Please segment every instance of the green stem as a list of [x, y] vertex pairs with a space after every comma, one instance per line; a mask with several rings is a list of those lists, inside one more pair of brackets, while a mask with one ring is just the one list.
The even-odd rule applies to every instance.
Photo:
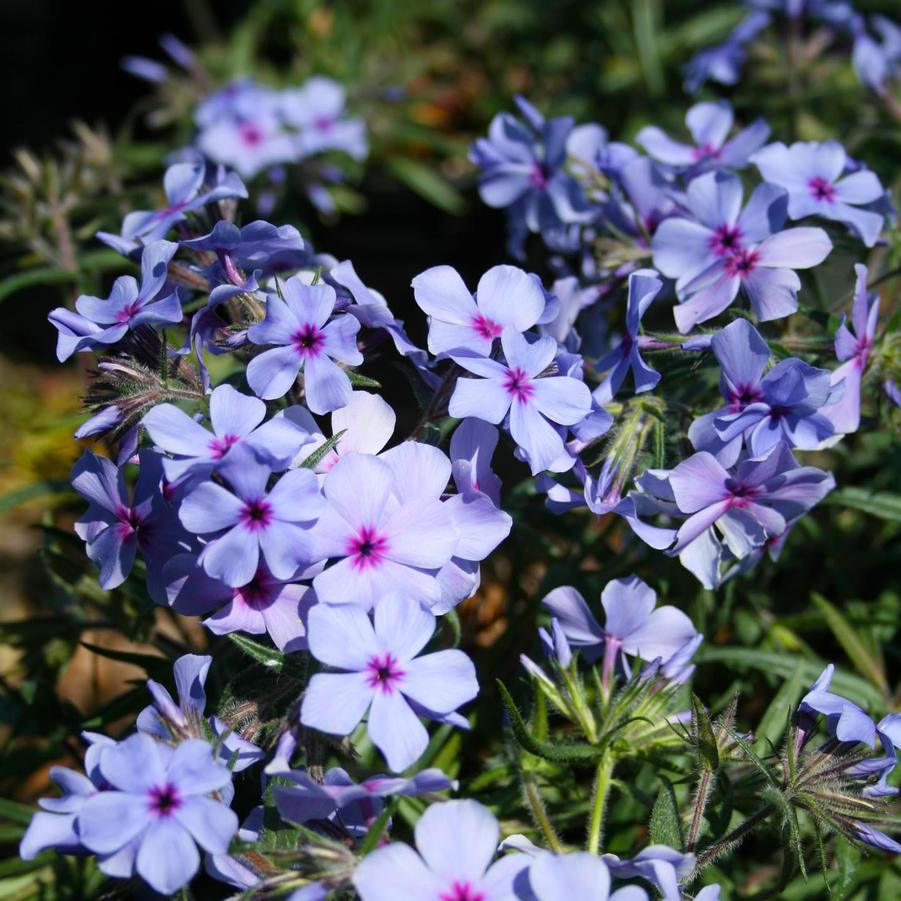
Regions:
[[767, 803], [723, 838], [704, 849], [697, 857], [694, 869], [685, 881], [689, 883], [699, 874], [702, 869], [723, 853], [735, 847], [739, 842], [774, 810], [773, 803]]
[[526, 797], [535, 819], [545, 838], [550, 849], [556, 853], [563, 853], [563, 847], [548, 817], [532, 772], [523, 774], [523, 780]]
[[612, 782], [612, 778], [615, 761], [612, 755], [608, 752], [603, 755], [597, 765], [596, 776], [593, 792], [594, 796], [590, 815], [587, 851], [596, 855], [600, 853], [604, 814], [607, 798]]

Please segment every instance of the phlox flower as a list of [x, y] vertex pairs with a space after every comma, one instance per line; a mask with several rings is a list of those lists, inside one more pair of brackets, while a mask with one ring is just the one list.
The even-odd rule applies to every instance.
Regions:
[[420, 757], [428, 743], [428, 734], [417, 715], [444, 720], [479, 693], [474, 666], [464, 652], [454, 649], [419, 655], [434, 633], [435, 617], [417, 602], [401, 595], [384, 596], [375, 608], [374, 623], [359, 606], [319, 604], [309, 612], [309, 649], [316, 659], [343, 672], [323, 672], [312, 676], [302, 699], [300, 718], [303, 725], [334, 735], [348, 735], [368, 711], [367, 730], [369, 737], [384, 755], [392, 771], [403, 771]]
[[834, 664], [828, 664], [800, 702], [797, 716], [799, 728], [805, 733], [813, 725], [818, 715], [825, 716], [827, 730], [840, 741], [845, 742], [862, 743], [871, 747], [875, 744], [876, 727], [871, 718], [856, 704], [829, 690], [834, 673]]
[[226, 220], [219, 220], [209, 234], [180, 242], [182, 247], [195, 251], [205, 251], [216, 253], [225, 263], [225, 276], [235, 275], [233, 268], [236, 264], [249, 271], [259, 270], [260, 275], [300, 268], [308, 259], [310, 252], [298, 230], [292, 225], [276, 226], [263, 220], [256, 220], [240, 227]]
[[496, 340], [506, 327], [522, 333], [535, 325], [545, 310], [545, 296], [539, 279], [514, 266], [500, 265], [491, 268], [480, 278], [475, 295], [471, 294], [457, 271], [449, 266], [435, 266], [416, 276], [412, 282], [415, 301], [429, 317], [428, 349], [434, 354], [458, 352], [488, 357]]
[[527, 454], [533, 474], [548, 468], [566, 454], [563, 440], [552, 424], [573, 425], [585, 417], [591, 408], [591, 394], [586, 385], [578, 379], [567, 376], [541, 376], [554, 359], [559, 345], [552, 338], [542, 337], [530, 345], [521, 334], [508, 330], [500, 337], [506, 363], [479, 357], [453, 355], [455, 362], [479, 378], [458, 378], [448, 406], [450, 415], [458, 418], [473, 417], [495, 424], [501, 423], [509, 413], [509, 427], [513, 439]]
[[801, 282], [794, 270], [819, 265], [833, 247], [825, 232], [818, 228], [795, 228], [781, 231], [786, 215], [786, 199], [783, 190], [769, 183], [758, 186], [742, 210], [742, 183], [733, 173], [709, 172], [692, 180], [685, 193], [685, 206], [691, 218], [669, 218], [660, 225], [652, 241], [654, 265], [664, 274], [676, 280], [676, 289], [680, 302], [673, 311], [679, 331], [686, 333], [698, 323], [714, 317], [730, 306], [741, 289], [747, 294], [754, 312], [761, 321], [787, 316], [797, 308], [797, 295]]
[[694, 145], [681, 143], [672, 139], [657, 126], [648, 126], [640, 130], [635, 139], [647, 152], [653, 158], [659, 162], [677, 169], [690, 170], [695, 174], [715, 168], [739, 169], [748, 165], [751, 155], [764, 145], [770, 133], [770, 128], [763, 119], [759, 119], [730, 139], [728, 137], [734, 122], [733, 110], [728, 101], [721, 100], [716, 102], [705, 102], [694, 105], [687, 112], [686, 123], [694, 141]]
[[626, 886], [611, 892], [611, 874], [605, 859], [586, 852], [578, 852], [562, 855], [547, 853], [539, 853], [531, 862], [526, 873], [516, 881], [514, 898], [524, 901], [572, 901], [648, 901], [648, 894], [638, 886]]
[[796, 142], [789, 147], [778, 141], [756, 152], [752, 160], [766, 181], [784, 188], [788, 193], [788, 214], [793, 220], [815, 215], [847, 225], [869, 248], [874, 245], [882, 229], [884, 214], [864, 208], [884, 197], [885, 190], [876, 175], [867, 169], [859, 169], [846, 174], [850, 162], [842, 145], [836, 141], [820, 142]]
[[140, 285], [133, 276], [121, 276], [116, 279], [109, 297], [105, 299], [83, 295], [76, 300], [76, 313], [62, 307], [54, 309], [47, 317], [58, 330], [57, 356], [60, 361], [66, 361], [73, 353], [105, 347], [119, 342], [132, 330], [144, 325], [179, 324], [182, 320], [182, 309], [177, 293], [167, 286], [168, 264], [178, 249], [178, 244], [165, 241], [154, 241], [146, 246], [141, 257], [141, 280]]
[[414, 830], [416, 850], [403, 843], [391, 843], [367, 855], [355, 870], [353, 882], [363, 901], [509, 901], [517, 898], [513, 883], [529, 863], [527, 855], [510, 854], [491, 864], [500, 836], [496, 819], [486, 808], [472, 800], [438, 802], [430, 806], [418, 821]]
[[189, 882], [199, 868], [198, 844], [209, 853], [224, 854], [238, 827], [238, 817], [226, 806], [209, 795], [231, 785], [231, 771], [214, 760], [209, 743], [196, 739], [186, 740], [173, 749], [140, 733], [104, 750], [98, 768], [110, 787], [87, 799], [78, 815], [78, 832], [85, 847], [98, 854], [113, 854], [127, 848], [133, 856], [133, 868], [152, 888], [163, 894], [171, 894]]
[[234, 587], [244, 586], [254, 578], [262, 556], [272, 574], [281, 579], [289, 579], [302, 564], [310, 562], [311, 546], [309, 530], [325, 507], [315, 475], [307, 469], [292, 470], [281, 475], [271, 490], [266, 489], [272, 472], [269, 466], [259, 462], [250, 450], [242, 448], [233, 452], [219, 471], [232, 490], [212, 481], [205, 481], [190, 490], [180, 505], [179, 516], [186, 529], [193, 534], [206, 536], [208, 540], [198, 558], [207, 574]]
[[[441, 486], [441, 479], [419, 468], [415, 474], [402, 473], [398, 476], [388, 462], [367, 454], [354, 453], [341, 457], [324, 478], [323, 489], [327, 503], [314, 532], [314, 557], [333, 561], [312, 583], [321, 602], [337, 604], [355, 604], [367, 609], [377, 605], [384, 595], [396, 591], [430, 604], [441, 600], [441, 588], [436, 579], [437, 573], [453, 556], [459, 541], [451, 510], [440, 499], [449, 475], [449, 462]], [[416, 483], [417, 478], [427, 478], [427, 488]]]
[[248, 339], [258, 345], [278, 345], [252, 359], [247, 368], [248, 383], [257, 396], [266, 399], [280, 398], [291, 388], [302, 369], [304, 374], [304, 388], [306, 403], [315, 414], [326, 413], [345, 405], [350, 399], [352, 388], [347, 374], [336, 365], [335, 360], [350, 365], [360, 365], [364, 358], [355, 345], [360, 323], [352, 316], [341, 314], [329, 321], [335, 309], [336, 295], [332, 287], [324, 284], [308, 286], [297, 276], [282, 283], [283, 298], [273, 294], [267, 295], [266, 318], [248, 329]]
[[642, 878], [652, 883], [659, 892], [664, 901], [681, 901], [682, 895], [679, 884], [683, 880], [692, 872], [695, 862], [695, 855], [678, 851], [665, 845], [655, 844], [645, 848], [633, 858], [624, 860], [613, 854], [604, 854], [601, 859], [605, 862], [611, 874], [618, 879]]
[[335, 80], [321, 76], [314, 76], [307, 80], [301, 87], [282, 91], [279, 100], [279, 107], [283, 120], [297, 130], [295, 144], [299, 157], [305, 157], [331, 150], [343, 151], [356, 160], [363, 160], [367, 156], [368, 148], [365, 123], [359, 119], [351, 119], [346, 116], [346, 93], [344, 87]]

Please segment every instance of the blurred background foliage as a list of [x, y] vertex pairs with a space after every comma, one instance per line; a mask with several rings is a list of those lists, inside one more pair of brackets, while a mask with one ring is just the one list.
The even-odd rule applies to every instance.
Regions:
[[[466, 149], [518, 92], [549, 114], [602, 123], [615, 139], [629, 139], [646, 123], [680, 134], [689, 99], [682, 89], [682, 68], [693, 53], [722, 39], [744, 14], [738, 4], [671, 0], [405, 0], [161, 2], [127, 11], [119, 3], [57, 4], [47, 0], [6, 0], [0, 13], [0, 42], [10, 142], [0, 185], [0, 381], [0, 591], [0, 796], [0, 839], [11, 852], [51, 764], [80, 762], [80, 729], [122, 731], [145, 703], [144, 673], [167, 680], [168, 658], [209, 647], [209, 637], [196, 624], [150, 608], [137, 580], [102, 593], [71, 527], [81, 505], [65, 487], [68, 470], [81, 449], [72, 439], [85, 380], [82, 362], [56, 365], [46, 312], [80, 293], [102, 293], [124, 263], [92, 237], [97, 229], [116, 231], [124, 212], [155, 205], [166, 155], [191, 140], [191, 113], [202, 93], [240, 75], [287, 87], [315, 73], [333, 76], [348, 85], [350, 109], [368, 120], [372, 153], [339, 194], [340, 213], [320, 216], [289, 182], [267, 219], [297, 224], [319, 249], [353, 261], [364, 282], [380, 290], [417, 340], [425, 335], [408, 290], [411, 277], [431, 265], [451, 262], [471, 284], [487, 267], [506, 259], [503, 215], [480, 204]], [[560, 518], [548, 514], [527, 481], [510, 502], [517, 529], [483, 569], [483, 589], [461, 612], [463, 644], [475, 653], [478, 671], [502, 678], [525, 698], [517, 657], [525, 645], [533, 656], [539, 597], [558, 584], [573, 584], [593, 599], [607, 581], [635, 570], [654, 583], [662, 597], [688, 611], [706, 636], [694, 689], [717, 712], [740, 689], [739, 723], [754, 728], [781, 686], [783, 702], [794, 703], [828, 659], [839, 665], [836, 687], [877, 715], [899, 709], [901, 460], [897, 413], [874, 394], [865, 404], [863, 426], [828, 455], [841, 490], [800, 522], [777, 566], [767, 561], [715, 592], [704, 591], [676, 562], [629, 542], [613, 524], [576, 513]], [[857, 81], [846, 53], [833, 53], [817, 32], [804, 44], [788, 80], [784, 45], [777, 40], [754, 46], [741, 85], [726, 92], [741, 120], [765, 115], [777, 140], [838, 138], [898, 193], [901, 122]], [[506, 814], [508, 830], [526, 827], [502, 732], [499, 700], [486, 677], [471, 738], [439, 728], [426, 764], [440, 765]], [[13, 857], [0, 865], [0, 897], [92, 897], [100, 882], [91, 864], [44, 858], [25, 865]], [[195, 48], [203, 73], [180, 73], [154, 88], [118, 68], [125, 53], [161, 58], [156, 38], [170, 31]], [[900, 865], [876, 859], [859, 865], [851, 850], [836, 864], [838, 897], [901, 898]], [[612, 851], [641, 839], [636, 805], [653, 784], [648, 771], [624, 774], [612, 812]], [[748, 898], [773, 874], [775, 844], [755, 839], [717, 876]], [[831, 309], [848, 302], [851, 266], [823, 286]], [[901, 236], [874, 252], [881, 271], [901, 265]], [[248, 670], [231, 644], [217, 649], [217, 673]], [[559, 786], [559, 811], [578, 823], [578, 786]], [[780, 898], [821, 898], [823, 883], [792, 881]], [[883, 309], [894, 332], [900, 279], [883, 283]], [[893, 0], [857, 3], [861, 11], [900, 12]], [[415, 417], [409, 390], [399, 384], [393, 403]], [[399, 813], [412, 820], [418, 802], [408, 801]], [[529, 267], [547, 274], [537, 253]], [[211, 684], [212, 697], [222, 696], [226, 686]]]

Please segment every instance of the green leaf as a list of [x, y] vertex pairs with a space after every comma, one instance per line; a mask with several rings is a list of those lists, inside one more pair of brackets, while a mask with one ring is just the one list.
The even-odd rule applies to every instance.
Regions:
[[171, 670], [171, 663], [167, 658], [160, 656], [122, 651], [95, 645], [87, 642], [81, 642], [82, 646], [93, 653], [106, 658], [136, 666], [153, 678], [158, 680], [167, 678]]
[[415, 193], [433, 205], [452, 215], [460, 215], [465, 208], [465, 201], [461, 193], [452, 185], [438, 174], [433, 167], [409, 158], [394, 157], [386, 161], [388, 168], [395, 176]]
[[787, 712], [796, 707], [806, 683], [804, 661], [799, 661], [791, 675], [780, 687], [760, 721], [756, 733], [755, 750], [759, 753], [765, 753], [773, 746], [777, 746], [780, 734], [785, 728]]
[[277, 672], [281, 672], [285, 665], [286, 655], [276, 649], [267, 647], [243, 636], [239, 633], [229, 633], [228, 638], [244, 653], [262, 665]]
[[73, 493], [69, 481], [61, 480], [47, 480], [32, 484], [8, 493], [0, 497], [0, 515], [4, 514], [27, 502], [37, 498], [55, 494], [63, 495]]
[[310, 454], [301, 464], [301, 468], [313, 469], [338, 443], [347, 429], [340, 431], [332, 436], [322, 445]]
[[35, 811], [32, 807], [6, 799], [0, 797], [0, 818], [24, 825], [26, 825], [30, 822]]
[[0, 301], [14, 294], [23, 289], [36, 285], [44, 285], [71, 282], [75, 277], [73, 273], [64, 269], [52, 267], [41, 267], [14, 274], [0, 281]]
[[346, 370], [346, 374], [353, 387], [358, 388], [364, 388], [381, 389], [382, 385], [377, 381], [352, 370]]
[[696, 695], [692, 694], [692, 710], [695, 728], [699, 764], [711, 773], [719, 767], [719, 757], [717, 743], [712, 724], [708, 713], [702, 702], [698, 699]]
[[659, 776], [662, 784], [650, 816], [649, 827], [651, 842], [655, 844], [663, 844], [678, 850], [684, 848], [684, 838], [682, 834], [681, 818], [675, 793], [672, 783], [665, 776]]
[[888, 685], [884, 670], [884, 663], [878, 649], [874, 648], [864, 641], [843, 614], [823, 596], [813, 592], [811, 599], [824, 618], [831, 631], [857, 670], [877, 687], [884, 695], [888, 696]]
[[388, 825], [394, 804], [386, 804], [382, 811], [368, 831], [362, 842], [359, 850], [361, 856], [364, 856], [376, 848]]
[[901, 522], [901, 495], [882, 491], [876, 492], [866, 488], [850, 486], [831, 492], [825, 499], [825, 503], [853, 508], [867, 513], [875, 517], [891, 521]]
[[528, 727], [508, 690], [501, 680], [496, 680], [501, 697], [510, 717], [513, 734], [517, 741], [526, 751], [545, 760], [562, 763], [594, 763], [602, 754], [604, 749], [582, 743], [578, 744], [558, 745], [536, 739], [528, 730]]

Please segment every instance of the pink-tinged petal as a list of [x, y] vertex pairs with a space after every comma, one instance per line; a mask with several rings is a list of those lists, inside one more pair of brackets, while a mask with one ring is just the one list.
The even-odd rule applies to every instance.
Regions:
[[353, 872], [353, 883], [363, 901], [421, 901], [439, 897], [446, 884], [429, 870], [420, 857], [407, 845], [396, 842], [377, 849], [364, 857]]
[[500, 265], [491, 268], [482, 276], [478, 284], [476, 295], [476, 302], [481, 312], [492, 322], [502, 326], [509, 326], [522, 333], [536, 324], [545, 307], [544, 293], [538, 280], [517, 267], [506, 265]]
[[97, 794], [85, 802], [78, 815], [78, 834], [84, 846], [98, 854], [107, 854], [117, 851], [145, 830], [151, 822], [151, 814], [148, 806], [144, 804], [143, 799], [127, 793], [114, 791], [105, 791]]
[[678, 465], [669, 475], [669, 482], [676, 502], [681, 512], [690, 514], [724, 499], [726, 481], [730, 478], [729, 474], [709, 452], [699, 452]]
[[203, 482], [186, 496], [179, 509], [179, 518], [188, 531], [197, 536], [229, 528], [239, 522], [243, 503], [239, 498], [216, 483], [210, 482]]
[[396, 415], [392, 408], [377, 394], [361, 391], [354, 391], [347, 406], [335, 411], [331, 416], [332, 434], [344, 433], [338, 442], [337, 449], [342, 455], [355, 452], [375, 454], [382, 450], [393, 434], [396, 422]]
[[474, 417], [493, 424], [501, 423], [510, 407], [511, 396], [504, 388], [499, 380], [479, 378], [474, 379], [459, 377], [456, 381], [454, 391], [449, 402], [448, 411], [451, 416], [459, 419]]
[[206, 545], [200, 555], [199, 560], [207, 574], [233, 587], [240, 587], [251, 581], [256, 573], [259, 563], [259, 540], [240, 526], [236, 526], [223, 535]]
[[116, 789], [135, 794], [145, 793], [161, 783], [164, 778], [164, 763], [159, 752], [159, 745], [148, 736], [138, 733], [106, 749], [100, 758], [100, 770], [107, 782]]
[[435, 616], [414, 599], [398, 594], [381, 599], [376, 608], [374, 616], [374, 626], [377, 652], [381, 654], [390, 653], [403, 665], [412, 660], [425, 646], [433, 635], [435, 628]]
[[479, 329], [487, 328], [476, 315], [473, 324], [459, 325], [445, 323], [434, 319], [429, 323], [428, 344], [430, 352], [435, 355], [455, 353], [477, 355], [487, 358], [491, 352], [494, 342], [494, 338], [487, 334], [481, 334]]
[[237, 815], [223, 804], [208, 797], [190, 797], [173, 814], [174, 818], [187, 830], [198, 844], [206, 851], [213, 854], [225, 854], [233, 837], [238, 831], [239, 823]]
[[582, 595], [572, 586], [562, 586], [548, 593], [542, 602], [550, 611], [552, 615], [560, 624], [567, 638], [573, 645], [582, 646], [596, 645], [603, 640], [604, 631], [590, 610]]
[[329, 507], [323, 512], [310, 532], [311, 548], [311, 555], [321, 560], [342, 557], [347, 554], [350, 543], [357, 534], [357, 528], [348, 523], [333, 507]]
[[317, 673], [311, 679], [303, 695], [300, 718], [302, 724], [325, 733], [342, 736], [350, 734], [362, 718], [376, 694], [370, 686], [367, 673]]
[[407, 441], [381, 454], [379, 458], [390, 465], [395, 476], [394, 495], [405, 504], [417, 498], [434, 499], [440, 496], [446, 491], [451, 475], [451, 463], [445, 454], [437, 447], [413, 441]]
[[384, 553], [389, 559], [410, 566], [431, 569], [437, 569], [449, 560], [453, 554], [458, 541], [458, 535], [450, 512], [441, 501], [420, 499], [404, 505], [384, 520], [383, 529], [388, 541], [388, 546]]
[[462, 800], [433, 805], [427, 809], [415, 826], [415, 836], [417, 848], [430, 869], [449, 882], [455, 879], [477, 883], [484, 875], [497, 847], [499, 836], [499, 829], [495, 817], [483, 806], [472, 800]]
[[757, 248], [759, 265], [767, 267], [797, 269], [810, 268], [820, 264], [828, 255], [832, 248], [832, 244], [826, 232], [820, 228], [798, 227], [779, 232], [765, 239]]
[[73, 487], [86, 499], [110, 512], [116, 512], [123, 504], [122, 500], [125, 496], [124, 481], [120, 472], [112, 461], [87, 451], [73, 466], [70, 477]]
[[508, 368], [497, 361], [471, 353], [451, 355], [453, 360], [468, 371], [482, 378], [497, 381], [502, 380], [507, 374]]
[[221, 608], [212, 616], [202, 622], [213, 634], [224, 635], [238, 631], [256, 635], [266, 634], [266, 622], [261, 611], [253, 608], [236, 598]]
[[[478, 315], [478, 310], [471, 294], [457, 271], [452, 266], [440, 265], [431, 268], [413, 278], [412, 285], [415, 301], [425, 313], [443, 322], [458, 325], [468, 325]], [[433, 348], [430, 341], [429, 348], [433, 353], [440, 352]]]
[[565, 449], [562, 438], [557, 432], [541, 415], [531, 403], [515, 402], [511, 408], [510, 419], [510, 431], [514, 440], [527, 453], [533, 475], [549, 468], [563, 455]]
[[710, 247], [714, 234], [709, 228], [691, 220], [678, 218], [670, 218], [663, 221], [654, 234], [651, 245], [653, 253], [653, 261], [656, 268], [665, 275], [672, 278], [691, 278], [705, 270], [715, 258]]
[[577, 379], [563, 376], [553, 376], [537, 379], [532, 383], [533, 391], [532, 404], [549, 419], [561, 425], [572, 425], [583, 419], [591, 409], [591, 392], [585, 384]]
[[[426, 709], [441, 714], [450, 713], [477, 696], [479, 688], [473, 663], [462, 651], [451, 649], [425, 655], [409, 661], [405, 666], [406, 675], [400, 687], [402, 693]], [[387, 605], [381, 604], [377, 610]]]
[[308, 619], [308, 640], [311, 652], [316, 659], [330, 666], [353, 671], [363, 671], [372, 657], [379, 653], [380, 646], [376, 639], [372, 623], [366, 613], [356, 605], [331, 605], [327, 603], [320, 603], [311, 608]]
[[394, 475], [389, 465], [373, 456], [358, 454], [342, 457], [335, 465], [325, 479], [324, 492], [329, 503], [343, 519], [357, 528], [367, 525], [372, 527], [379, 522], [391, 497]]
[[180, 409], [171, 404], [165, 403], [153, 407], [143, 418], [142, 423], [155, 444], [166, 452], [189, 456], [212, 456], [211, 445], [215, 439], [211, 433]]
[[346, 364], [353, 366], [362, 365], [364, 358], [357, 345], [357, 336], [360, 329], [360, 321], [353, 316], [343, 314], [325, 325], [322, 331], [324, 338], [322, 348], [325, 354]]
[[174, 784], [182, 796], [204, 795], [222, 788], [231, 783], [231, 772], [224, 766], [214, 761], [211, 744], [199, 739], [187, 739], [176, 746], [166, 769], [166, 780]]
[[773, 269], [759, 268], [749, 274], [744, 280], [744, 287], [757, 318], [762, 322], [782, 318], [797, 310], [797, 292], [801, 286], [800, 279], [794, 271], [789, 269]]
[[835, 185], [836, 197], [844, 203], [858, 205], [867, 204], [880, 199], [884, 191], [879, 179], [874, 173], [868, 170], [861, 170], [840, 179]]
[[225, 384], [215, 388], [210, 397], [210, 420], [217, 436], [245, 436], [255, 429], [263, 420], [266, 414], [266, 405], [257, 398], [242, 394], [230, 385]]
[[136, 860], [136, 871], [153, 889], [165, 895], [170, 895], [188, 883], [199, 869], [200, 857], [195, 844], [187, 830], [172, 818], [159, 818], [149, 828], [143, 838]]
[[534, 378], [547, 368], [553, 360], [558, 348], [557, 342], [548, 336], [542, 337], [533, 343], [529, 343], [524, 336], [514, 330], [507, 328], [501, 336], [501, 344], [509, 367], [522, 370], [529, 377]]
[[274, 399], [282, 397], [290, 390], [297, 378], [301, 365], [301, 358], [292, 346], [272, 348], [253, 358], [248, 365], [246, 373], [248, 384], [258, 397], [266, 399]]
[[367, 732], [373, 743], [382, 752], [392, 772], [400, 772], [415, 763], [425, 750], [428, 744], [428, 733], [401, 693], [396, 691], [374, 691], [367, 726]]

